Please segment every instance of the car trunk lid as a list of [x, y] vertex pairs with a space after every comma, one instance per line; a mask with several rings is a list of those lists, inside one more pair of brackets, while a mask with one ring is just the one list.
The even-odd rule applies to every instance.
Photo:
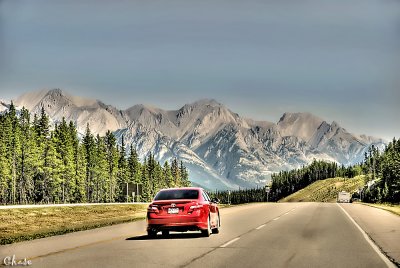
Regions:
[[161, 200], [152, 202], [153, 206], [157, 206], [159, 211], [158, 215], [163, 216], [170, 216], [186, 214], [188, 213], [190, 207], [198, 203], [197, 202], [196, 200], [183, 200], [179, 199], [181, 200]]

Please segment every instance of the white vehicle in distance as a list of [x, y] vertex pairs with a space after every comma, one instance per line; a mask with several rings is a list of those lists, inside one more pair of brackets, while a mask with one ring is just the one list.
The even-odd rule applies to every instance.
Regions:
[[350, 193], [345, 191], [342, 191], [338, 193], [337, 202], [340, 203], [350, 203], [351, 201], [351, 195]]

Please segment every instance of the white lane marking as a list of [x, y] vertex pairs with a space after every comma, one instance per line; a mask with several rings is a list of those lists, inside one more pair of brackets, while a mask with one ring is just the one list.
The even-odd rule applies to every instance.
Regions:
[[235, 238], [224, 244], [220, 246], [220, 248], [224, 248], [235, 242], [240, 239], [240, 237], [236, 237], [238, 238]]
[[260, 225], [260, 226], [256, 228], [256, 230], [260, 230], [262, 228], [266, 226], [266, 224], [264, 224]]
[[278, 217], [274, 219], [272, 220], [275, 221], [279, 219], [281, 217]]
[[367, 234], [348, 213], [344, 208], [337, 203], [336, 203], [338, 206], [347, 216], [351, 221], [359, 230], [361, 232], [365, 239], [385, 263], [389, 268], [394, 268], [396, 267], [381, 251], [378, 247], [371, 239]]

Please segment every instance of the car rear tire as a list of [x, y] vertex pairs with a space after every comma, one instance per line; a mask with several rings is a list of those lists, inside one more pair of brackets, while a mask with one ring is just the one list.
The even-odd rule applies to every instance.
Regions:
[[217, 234], [219, 233], [220, 221], [220, 216], [218, 213], [216, 228], [213, 228], [212, 231], [213, 234]]
[[147, 233], [148, 237], [152, 238], [156, 237], [157, 233], [156, 231], [152, 230], [148, 230]]
[[168, 230], [164, 230], [163, 232], [162, 230], [162, 236], [165, 237], [169, 236], [169, 231]]
[[204, 237], [208, 237], [210, 236], [212, 232], [211, 228], [210, 215], [208, 217], [207, 225], [207, 229], [201, 230], [202, 234]]

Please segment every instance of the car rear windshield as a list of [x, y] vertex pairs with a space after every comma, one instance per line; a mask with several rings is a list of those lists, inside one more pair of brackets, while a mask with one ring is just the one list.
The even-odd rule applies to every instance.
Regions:
[[155, 196], [154, 200], [167, 200], [186, 199], [198, 199], [199, 194], [198, 190], [163, 190], [165, 191], [161, 191]]

